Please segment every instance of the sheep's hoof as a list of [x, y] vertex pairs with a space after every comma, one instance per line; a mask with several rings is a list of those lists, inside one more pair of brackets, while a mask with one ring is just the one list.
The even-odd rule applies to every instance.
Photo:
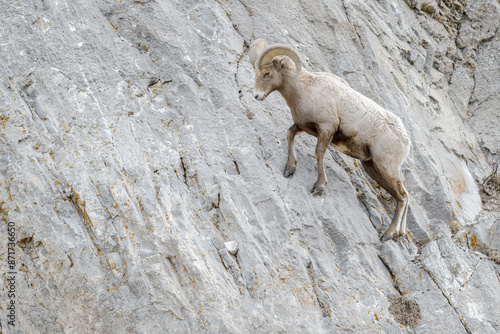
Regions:
[[381, 239], [380, 237], [381, 242], [386, 242], [384, 241], [392, 240], [396, 242], [399, 240], [399, 234], [394, 232], [389, 232], [389, 230], [388, 230], [382, 235]]
[[389, 237], [385, 232], [380, 239], [382, 243], [383, 242], [384, 242], [389, 240], [393, 238], [391, 237]]
[[318, 196], [322, 194], [324, 189], [320, 186], [314, 185], [310, 192], [314, 195], [312, 196]]
[[294, 173], [296, 169], [295, 167], [285, 167], [285, 170], [283, 175], [287, 178], [288, 177], [294, 174]]

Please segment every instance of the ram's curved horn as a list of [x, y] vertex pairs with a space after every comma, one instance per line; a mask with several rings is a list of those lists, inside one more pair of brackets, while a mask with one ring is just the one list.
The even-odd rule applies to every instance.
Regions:
[[260, 68], [263, 66], [271, 63], [274, 57], [281, 55], [285, 55], [291, 58], [295, 65], [296, 69], [294, 77], [298, 76], [301, 70], [301, 62], [299, 57], [297, 53], [291, 48], [285, 45], [281, 44], [274, 44], [269, 46], [264, 50], [262, 52], [259, 57], [257, 61], [257, 67]]
[[263, 51], [269, 46], [269, 42], [262, 38], [258, 38], [260, 39], [254, 40], [250, 46], [250, 50], [249, 54], [250, 58], [250, 62], [253, 66]]

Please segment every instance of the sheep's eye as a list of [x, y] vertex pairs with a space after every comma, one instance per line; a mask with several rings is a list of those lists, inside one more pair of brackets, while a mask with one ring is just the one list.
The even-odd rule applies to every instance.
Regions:
[[270, 74], [270, 72], [265, 72], [263, 75], [264, 78], [268, 77]]

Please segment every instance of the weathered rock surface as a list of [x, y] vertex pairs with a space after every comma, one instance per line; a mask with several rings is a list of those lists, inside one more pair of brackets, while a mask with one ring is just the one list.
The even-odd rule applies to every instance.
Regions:
[[[496, 333], [500, 331], [499, 204], [496, 195], [481, 193], [486, 204], [483, 210], [479, 186], [492, 172], [492, 165], [500, 156], [498, 134], [500, 127], [500, 4], [495, 0], [265, 1], [25, 1], [0, 4], [0, 195], [2, 227], [0, 254], [4, 274], [7, 270], [6, 221], [15, 222], [17, 229], [17, 330], [6, 324], [6, 301], [0, 310], [2, 331], [21, 333], [357, 333]], [[400, 116], [414, 143], [403, 171], [410, 197], [409, 226], [413, 241], [380, 243], [379, 239], [393, 215], [394, 203], [362, 170], [358, 163], [331, 148], [325, 157], [328, 184], [322, 197], [312, 197], [308, 191], [315, 179], [314, 138], [301, 134], [297, 141], [298, 167], [290, 180], [281, 176], [286, 159], [286, 131], [292, 121], [282, 97], [276, 92], [261, 103], [253, 100], [253, 71], [246, 54], [249, 43], [259, 36], [297, 48], [307, 69], [335, 73], [359, 91]], [[7, 289], [3, 285], [2, 300], [7, 301]]]

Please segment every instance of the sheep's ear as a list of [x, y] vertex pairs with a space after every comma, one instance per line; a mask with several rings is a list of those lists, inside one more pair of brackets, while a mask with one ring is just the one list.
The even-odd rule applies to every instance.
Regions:
[[272, 62], [274, 67], [279, 70], [280, 69], [283, 67], [286, 61], [287, 56], [281, 55], [279, 56], [274, 57]]

